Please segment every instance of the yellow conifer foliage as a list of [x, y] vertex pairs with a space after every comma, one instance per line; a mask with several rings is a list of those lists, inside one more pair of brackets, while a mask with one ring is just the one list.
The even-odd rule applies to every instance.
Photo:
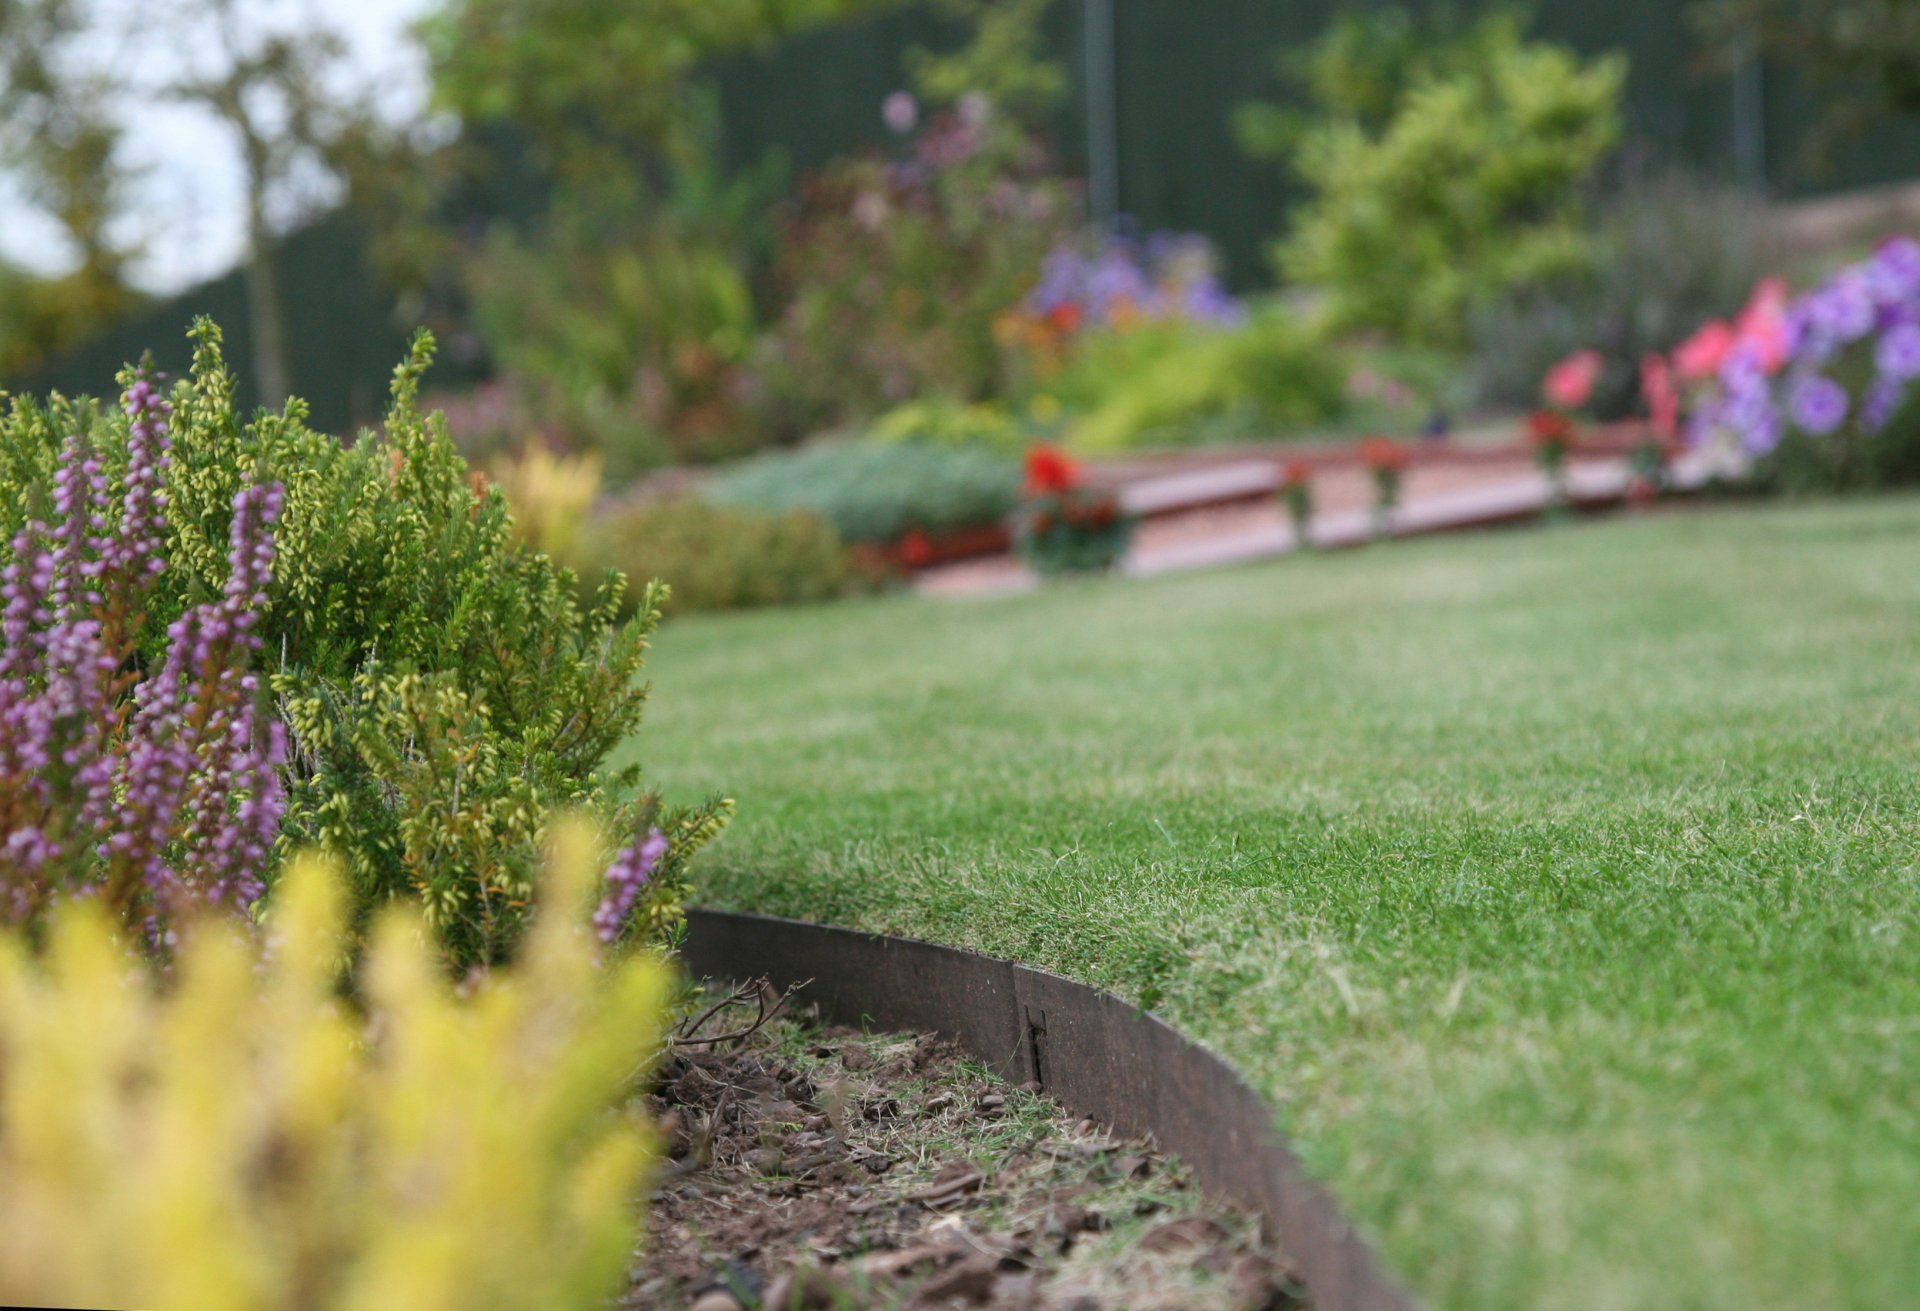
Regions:
[[[334, 869], [306, 858], [278, 886], [264, 951], [227, 925], [197, 924], [175, 953], [173, 978], [159, 982], [93, 905], [65, 906], [38, 951], [16, 936], [0, 939], [0, 1303], [152, 1308], [156, 1311], [358, 1311], [600, 1307], [619, 1287], [633, 1247], [650, 1145], [627, 1094], [659, 1049], [666, 998], [666, 967], [644, 954], [600, 964], [581, 914], [541, 915], [515, 964], [458, 991], [447, 982], [416, 908], [395, 906], [377, 926], [361, 975], [365, 1013], [340, 996], [345, 897]], [[591, 877], [591, 835], [570, 828], [556, 839], [544, 904], [577, 912]]]

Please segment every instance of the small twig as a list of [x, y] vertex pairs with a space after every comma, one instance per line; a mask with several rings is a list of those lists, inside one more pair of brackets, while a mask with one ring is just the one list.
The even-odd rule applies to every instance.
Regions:
[[[771, 989], [768, 983], [765, 990], [758, 990], [756, 1000], [760, 1009], [753, 1022], [741, 1029], [732, 1032], [706, 1037], [687, 1036], [676, 1039], [676, 1046], [685, 1047], [715, 1045], [747, 1038], [778, 1017], [803, 985], [797, 985], [780, 993], [770, 1008], [767, 1003], [767, 992]], [[697, 1032], [697, 1026], [689, 1032]]]
[[766, 981], [762, 979], [739, 987], [709, 1008], [690, 1023], [683, 1026], [682, 1033], [676, 1036], [676, 1042], [691, 1038], [713, 1017], [729, 1007], [746, 1001], [757, 995]]

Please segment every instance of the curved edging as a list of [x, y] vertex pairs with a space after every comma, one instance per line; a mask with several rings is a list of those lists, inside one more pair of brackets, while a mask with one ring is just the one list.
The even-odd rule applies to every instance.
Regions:
[[1250, 1207], [1265, 1218], [1317, 1311], [1419, 1311], [1419, 1305], [1348, 1221], [1329, 1192], [1308, 1174], [1275, 1128], [1273, 1110], [1224, 1060], [1154, 1016], [1097, 989], [1008, 961], [937, 945], [764, 916], [694, 909], [682, 955], [693, 973], [710, 977], [769, 977], [777, 987], [807, 983], [805, 997], [831, 1020], [890, 1029], [939, 1032], [1017, 1081], [1032, 1080], [1069, 1108], [1130, 1135], [1146, 1133], [1189, 1165], [1201, 1187]]

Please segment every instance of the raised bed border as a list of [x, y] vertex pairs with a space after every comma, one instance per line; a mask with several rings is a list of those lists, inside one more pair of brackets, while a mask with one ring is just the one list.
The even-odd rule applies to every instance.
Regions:
[[1127, 1135], [1149, 1135], [1188, 1164], [1201, 1187], [1258, 1212], [1318, 1311], [1419, 1311], [1420, 1305], [1390, 1271], [1322, 1185], [1312, 1178], [1276, 1129], [1274, 1111], [1223, 1058], [1185, 1037], [1158, 1017], [1097, 989], [1010, 961], [935, 944], [759, 915], [695, 909], [681, 957], [694, 975], [715, 978], [767, 977], [780, 988], [805, 984], [803, 997], [831, 1021], [892, 1030], [938, 1032], [1014, 1081], [1031, 1081], [1069, 1108]]

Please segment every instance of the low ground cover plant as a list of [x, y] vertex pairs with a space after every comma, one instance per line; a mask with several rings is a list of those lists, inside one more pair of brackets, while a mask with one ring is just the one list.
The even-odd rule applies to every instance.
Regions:
[[849, 544], [888, 544], [913, 532], [936, 535], [1002, 522], [1017, 503], [1022, 475], [1017, 459], [989, 448], [916, 442], [854, 441], [821, 442], [795, 451], [767, 454], [722, 473], [709, 485], [708, 497], [720, 505], [780, 514], [803, 510], [823, 518]]
[[550, 905], [515, 965], [456, 988], [444, 976], [417, 906], [390, 906], [374, 930], [355, 1001], [341, 996], [341, 967], [354, 948], [347, 922], [352, 894], [335, 865], [305, 858], [281, 880], [266, 940], [205, 916], [183, 926], [170, 978], [162, 983], [136, 958], [100, 900], [70, 901], [53, 913], [40, 951], [15, 930], [0, 936], [0, 1298], [10, 1305], [145, 1306], [164, 1311], [242, 1311], [262, 1307], [597, 1308], [623, 1287], [652, 1143], [629, 1094], [658, 1054], [668, 999], [664, 966], [644, 953], [605, 965], [583, 924], [597, 839], [581, 830], [561, 836], [540, 894]]

